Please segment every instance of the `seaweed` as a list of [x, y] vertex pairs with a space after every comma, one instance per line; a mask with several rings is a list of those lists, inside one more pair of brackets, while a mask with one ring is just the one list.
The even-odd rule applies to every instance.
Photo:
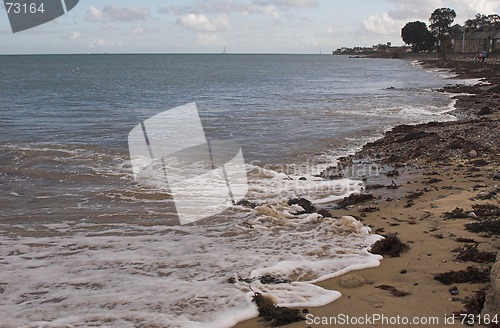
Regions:
[[253, 208], [257, 207], [257, 204], [254, 202], [249, 201], [249, 200], [244, 199], [239, 201], [235, 204], [237, 205], [245, 207]]
[[482, 217], [490, 217], [494, 218], [500, 216], [500, 207], [497, 206], [493, 204], [473, 204], [472, 207], [476, 215]]
[[477, 267], [473, 266], [469, 266], [466, 270], [455, 271], [451, 271], [435, 275], [434, 274], [434, 279], [446, 285], [450, 285], [456, 283], [485, 283], [490, 281], [490, 268], [481, 269]]
[[463, 209], [458, 207], [456, 208], [450, 212], [445, 212], [443, 213], [443, 217], [446, 219], [456, 219], [469, 218], [469, 214], [465, 213]]
[[272, 300], [264, 296], [260, 293], [254, 291], [253, 300], [256, 304], [259, 312], [259, 317], [261, 317], [266, 321], [270, 322], [271, 326], [274, 327], [280, 326], [300, 321], [305, 320], [301, 313], [300, 309], [294, 309], [285, 307], [281, 307], [274, 304]]
[[380, 285], [374, 287], [377, 288], [387, 291], [389, 291], [393, 296], [400, 297], [406, 296], [412, 293], [405, 291], [401, 291], [397, 289], [393, 286], [387, 285]]
[[401, 241], [397, 235], [392, 233], [387, 235], [384, 239], [379, 240], [373, 244], [372, 248], [371, 248], [370, 252], [374, 254], [385, 255], [389, 255], [392, 257], [399, 257], [402, 252], [409, 249], [409, 246]]
[[262, 284], [277, 284], [286, 283], [290, 283], [290, 280], [276, 277], [269, 275], [265, 275], [259, 278], [259, 279]]
[[368, 200], [372, 200], [375, 197], [371, 194], [351, 194], [350, 196], [346, 197], [337, 203], [337, 206], [342, 209], [344, 209], [348, 207], [349, 206], [364, 202]]
[[455, 258], [460, 261], [469, 261], [479, 263], [490, 263], [495, 262], [496, 258], [496, 253], [494, 252], [478, 251], [478, 244], [465, 244], [464, 247], [459, 249], [459, 254]]
[[494, 219], [490, 220], [485, 220], [480, 222], [476, 222], [468, 223], [465, 226], [466, 230], [476, 233], [485, 233], [499, 235], [500, 233], [500, 219]]
[[288, 205], [295, 205], [295, 204], [300, 206], [305, 210], [302, 212], [296, 214], [310, 214], [315, 212], [317, 210], [316, 209], [312, 203], [308, 200], [304, 198], [293, 198], [295, 199], [291, 199], [288, 201]]
[[487, 287], [484, 288], [478, 291], [471, 297], [467, 297], [463, 300], [464, 306], [464, 310], [457, 312], [452, 313], [457, 316], [462, 316], [465, 314], [480, 315], [484, 306], [485, 301], [486, 299]]

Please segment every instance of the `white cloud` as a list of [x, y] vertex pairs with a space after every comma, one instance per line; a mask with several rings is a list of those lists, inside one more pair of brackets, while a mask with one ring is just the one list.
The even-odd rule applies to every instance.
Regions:
[[314, 0], [253, 0], [254, 3], [258, 5], [262, 5], [266, 6], [271, 5], [280, 7], [285, 8], [315, 8], [319, 7], [319, 5], [318, 1]]
[[430, 16], [435, 9], [440, 8], [447, 7], [455, 10], [457, 16], [454, 23], [463, 24], [465, 20], [474, 17], [476, 13], [488, 14], [500, 11], [500, 3], [496, 0], [422, 0], [418, 1], [412, 0], [385, 0], [393, 5], [392, 9], [384, 13], [370, 16], [363, 21], [361, 31], [378, 36], [383, 36], [396, 43], [401, 43], [400, 33], [402, 28], [406, 23], [417, 20], [425, 22], [427, 25]]
[[102, 21], [103, 17], [102, 11], [95, 7], [96, 6], [91, 5], [88, 9], [87, 11], [86, 18], [85, 18], [87, 21], [98, 22]]
[[391, 18], [405, 20], [406, 22], [417, 19], [422, 21], [427, 22], [432, 12], [438, 8], [447, 7], [455, 10], [457, 15], [456, 22], [462, 24], [466, 19], [471, 18], [477, 13], [488, 14], [494, 13], [500, 11], [500, 2], [497, 0], [422, 0], [418, 1], [412, 0], [385, 0], [394, 5], [394, 9], [390, 10], [388, 14]]
[[280, 17], [279, 16], [278, 10], [273, 6], [267, 6], [262, 8], [262, 13], [271, 17], [275, 19], [275, 20], [279, 20]]
[[402, 27], [401, 24], [401, 20], [397, 20], [390, 17], [388, 13], [385, 13], [381, 15], [375, 15], [371, 16], [363, 22], [363, 26], [365, 30], [374, 34], [381, 35], [389, 35], [397, 31], [399, 32]]
[[141, 20], [143, 21], [149, 19], [151, 16], [149, 9], [145, 8], [127, 7], [121, 7], [117, 5], [113, 4], [114, 5], [108, 5], [103, 8], [103, 13], [115, 20], [128, 22], [133, 21]]
[[231, 25], [227, 14], [218, 15], [218, 16], [211, 19], [206, 16], [207, 15], [201, 14], [190, 13], [181, 17], [177, 20], [177, 24], [178, 24], [190, 30], [198, 32], [212, 32], [224, 30], [231, 28]]
[[128, 22], [135, 21], [144, 21], [152, 17], [151, 16], [149, 9], [145, 8], [127, 7], [121, 7], [117, 5], [113, 4], [114, 5], [106, 5], [102, 10], [92, 5], [88, 8], [86, 16], [86, 21], [97, 22], [102, 22], [107, 20]]

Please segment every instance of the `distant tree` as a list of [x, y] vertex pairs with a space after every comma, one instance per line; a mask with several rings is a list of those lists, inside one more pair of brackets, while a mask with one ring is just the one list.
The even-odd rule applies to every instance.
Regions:
[[465, 23], [465, 27], [468, 32], [487, 31], [500, 29], [500, 16], [496, 14], [492, 14], [487, 16], [479, 13], [472, 19], [468, 19]]
[[414, 52], [418, 52], [427, 50], [431, 50], [435, 43], [436, 39], [428, 29], [425, 23], [420, 21], [413, 22], [409, 22], [402, 28], [401, 33], [402, 40], [407, 44], [411, 45]]
[[430, 20], [429, 18], [430, 24], [430, 29], [432, 33], [437, 39], [441, 41], [445, 39], [449, 33], [450, 27], [456, 16], [455, 10], [448, 8], [439, 8], [434, 11], [431, 15]]

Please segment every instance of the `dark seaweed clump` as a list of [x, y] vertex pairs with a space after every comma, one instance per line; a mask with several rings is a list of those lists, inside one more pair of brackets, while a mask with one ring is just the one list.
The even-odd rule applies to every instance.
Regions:
[[370, 251], [371, 253], [375, 254], [384, 255], [388, 255], [392, 257], [399, 257], [402, 252], [409, 249], [409, 246], [401, 241], [397, 235], [398, 234], [389, 234], [383, 239], [379, 240], [375, 242]]
[[342, 209], [344, 209], [348, 207], [349, 206], [361, 203], [370, 200], [374, 199], [374, 196], [371, 194], [351, 194], [350, 196], [346, 197], [337, 203], [337, 206]]
[[474, 266], [470, 266], [465, 270], [455, 271], [451, 271], [444, 273], [435, 275], [433, 279], [437, 280], [446, 285], [449, 285], [457, 283], [485, 283], [490, 281], [490, 268], [481, 269]]
[[478, 244], [465, 244], [464, 247], [459, 249], [459, 253], [456, 257], [457, 260], [462, 261], [467, 261], [479, 263], [490, 263], [495, 262], [496, 258], [496, 253], [494, 252], [478, 251]]
[[300, 206], [305, 210], [301, 212], [296, 214], [310, 214], [315, 212], [317, 210], [316, 209], [312, 203], [308, 200], [304, 198], [297, 198], [293, 199], [290, 199], [288, 202], [288, 206], [295, 205], [295, 204]]
[[253, 300], [256, 304], [258, 308], [259, 313], [259, 317], [262, 317], [265, 321], [270, 322], [272, 327], [276, 327], [304, 320], [299, 309], [293, 309], [285, 307], [276, 306], [270, 299], [257, 292], [254, 292]]
[[494, 235], [499, 235], [500, 233], [500, 219], [494, 219], [492, 220], [486, 220], [479, 222], [475, 222], [466, 224], [465, 227], [468, 231], [476, 233], [486, 233]]
[[386, 285], [382, 285], [374, 287], [377, 288], [387, 291], [389, 291], [393, 296], [400, 297], [406, 296], [410, 294], [410, 292], [398, 290], [394, 286]]

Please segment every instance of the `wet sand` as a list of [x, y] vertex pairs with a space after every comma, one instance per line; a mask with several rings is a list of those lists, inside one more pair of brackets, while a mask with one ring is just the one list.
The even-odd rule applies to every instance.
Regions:
[[[475, 95], [457, 96], [458, 101], [455, 113], [460, 120], [454, 122], [425, 124], [414, 126], [400, 126], [387, 133], [384, 138], [367, 145], [354, 156], [342, 160], [343, 165], [349, 165], [354, 161], [368, 161], [380, 165], [382, 177], [366, 177], [367, 192], [375, 196], [374, 200], [353, 205], [344, 210], [331, 210], [333, 216], [351, 215], [361, 220], [379, 234], [397, 233], [400, 239], [411, 247], [398, 257], [385, 256], [379, 267], [350, 273], [363, 277], [368, 283], [356, 288], [345, 288], [339, 284], [343, 276], [317, 283], [322, 287], [340, 291], [343, 296], [337, 301], [323, 307], [309, 309], [308, 320], [291, 324], [284, 327], [323, 327], [334, 326], [334, 320], [344, 320], [350, 315], [352, 327], [430, 327], [463, 327], [461, 320], [450, 319], [453, 313], [464, 309], [463, 300], [474, 295], [489, 283], [461, 283], [445, 285], [435, 280], [433, 275], [453, 270], [464, 270], [471, 265], [480, 268], [490, 267], [493, 263], [477, 263], [458, 261], [454, 250], [465, 245], [464, 240], [476, 245], [480, 251], [498, 252], [500, 241], [498, 233], [466, 231], [464, 225], [482, 218], [477, 206], [487, 204], [499, 206], [500, 168], [499, 164], [500, 134], [499, 114], [500, 94], [500, 63], [477, 63], [461, 61], [430, 61], [425, 62], [427, 66], [448, 68], [458, 73], [461, 78], [483, 78], [490, 84], [481, 84], [474, 86], [449, 86], [442, 91], [454, 93], [466, 93]], [[238, 324], [236, 328], [253, 328], [270, 326], [257, 318]], [[392, 296], [390, 292], [375, 287], [387, 284], [401, 291], [408, 291], [409, 295], [401, 297]], [[445, 212], [454, 212], [458, 218], [445, 219]], [[393, 181], [398, 185], [397, 189], [386, 189]], [[458, 287], [458, 292], [450, 293], [450, 287]], [[410, 323], [405, 324], [406, 317]]]

